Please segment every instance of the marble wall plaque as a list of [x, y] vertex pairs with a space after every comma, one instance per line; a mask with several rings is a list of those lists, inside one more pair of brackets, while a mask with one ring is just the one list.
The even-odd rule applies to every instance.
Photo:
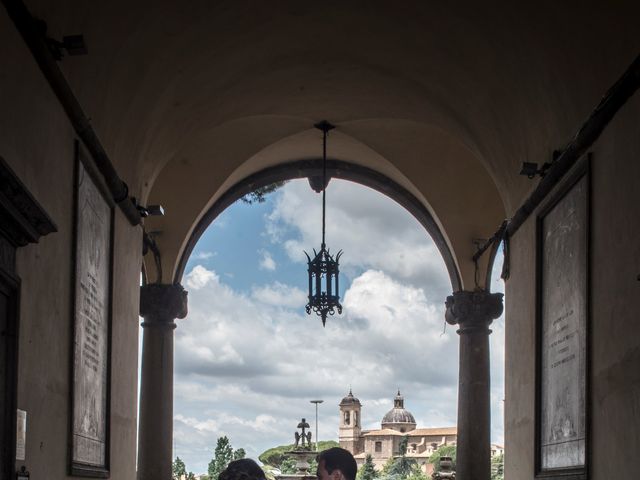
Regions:
[[26, 439], [27, 417], [27, 412], [18, 408], [16, 418], [16, 451], [15, 455], [17, 461], [24, 461], [26, 458]]
[[[75, 285], [75, 333], [72, 434], [72, 467], [82, 466], [107, 469], [109, 352], [112, 218], [112, 209], [86, 169], [83, 162], [79, 160], [77, 166]], [[77, 475], [83, 472], [73, 471]]]
[[588, 248], [588, 177], [584, 174], [539, 221], [539, 268], [540, 280], [539, 297], [538, 414], [538, 473], [566, 470], [579, 470], [585, 468], [587, 428], [586, 416], [587, 402], [587, 388]]

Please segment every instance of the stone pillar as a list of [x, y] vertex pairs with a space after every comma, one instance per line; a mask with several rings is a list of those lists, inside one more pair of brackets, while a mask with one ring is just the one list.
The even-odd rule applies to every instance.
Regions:
[[458, 401], [458, 425], [456, 479], [461, 480], [489, 480], [491, 474], [490, 451], [490, 383], [489, 326], [503, 311], [503, 294], [480, 291], [469, 292], [461, 291], [447, 297], [445, 319], [450, 324], [456, 324], [460, 327], [457, 332], [460, 336], [459, 382]]
[[143, 318], [143, 336], [138, 447], [138, 480], [171, 480], [173, 418], [173, 371], [175, 318], [184, 318], [187, 314], [187, 293], [181, 285], [148, 284], [141, 287], [140, 314]]

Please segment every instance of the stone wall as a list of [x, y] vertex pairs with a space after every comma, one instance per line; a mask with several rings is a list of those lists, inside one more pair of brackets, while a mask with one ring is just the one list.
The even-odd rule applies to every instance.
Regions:
[[[26, 460], [17, 464], [26, 466], [33, 478], [61, 479], [68, 478], [68, 456], [69, 424], [71, 411], [70, 390], [72, 352], [72, 297], [74, 141], [76, 137], [66, 115], [3, 7], [0, 12], [0, 52], [3, 64], [0, 76], [0, 104], [3, 112], [0, 116], [0, 154], [58, 226], [58, 231], [41, 238], [39, 243], [20, 248], [17, 255], [17, 272], [21, 280], [17, 407], [27, 411]], [[114, 269], [112, 343], [111, 388], [111, 478], [129, 480], [135, 479], [136, 441], [138, 313], [141, 230], [131, 226], [116, 208], [114, 231]], [[64, 61], [74, 61], [78, 59], [66, 57]]]
[[[637, 316], [640, 309], [640, 203], [638, 196], [640, 181], [640, 98], [637, 92], [607, 128], [593, 148], [591, 211], [591, 376], [590, 402], [591, 420], [590, 479], [634, 478], [640, 468], [640, 457], [632, 453], [640, 450], [639, 418], [631, 412], [640, 412], [640, 324]], [[505, 478], [512, 480], [531, 480], [534, 469], [535, 328], [535, 215], [532, 215], [511, 240], [511, 276], [506, 285], [506, 335]]]
[[[366, 437], [364, 445], [364, 454], [371, 454], [374, 461], [378, 460], [378, 462], [382, 461], [382, 465], [395, 453], [398, 451], [398, 440], [392, 436], [373, 436], [369, 437]], [[381, 442], [381, 451], [376, 453], [375, 448], [376, 442]]]

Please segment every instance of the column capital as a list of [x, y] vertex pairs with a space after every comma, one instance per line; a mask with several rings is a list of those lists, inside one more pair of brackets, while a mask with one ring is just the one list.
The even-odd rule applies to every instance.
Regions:
[[149, 284], [141, 286], [140, 297], [140, 314], [145, 320], [143, 326], [151, 324], [172, 324], [174, 319], [178, 318], [180, 319], [185, 318], [188, 312], [187, 291], [179, 284]]
[[445, 318], [448, 323], [452, 325], [457, 324], [460, 326], [458, 333], [474, 330], [490, 332], [488, 326], [503, 313], [503, 293], [492, 293], [482, 290], [477, 291], [464, 291], [454, 292], [453, 295], [447, 297], [445, 304], [446, 307]]

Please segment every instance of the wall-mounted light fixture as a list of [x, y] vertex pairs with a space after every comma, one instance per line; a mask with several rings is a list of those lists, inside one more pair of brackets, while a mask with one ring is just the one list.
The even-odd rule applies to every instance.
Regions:
[[47, 37], [47, 43], [54, 57], [58, 61], [62, 60], [63, 55], [62, 50], [65, 50], [69, 56], [87, 55], [88, 52], [83, 35], [69, 35], [63, 37], [62, 41], [58, 41]]
[[143, 206], [136, 203], [136, 207], [139, 212], [141, 217], [156, 216], [164, 216], [164, 208], [160, 205], [153, 205]]
[[56, 61], [60, 61], [63, 57], [63, 49], [70, 56], [87, 55], [88, 51], [82, 34], [67, 35], [62, 37], [62, 41], [57, 40], [47, 36], [47, 25], [45, 21], [39, 19], [35, 19], [37, 27], [41, 32], [50, 51]]
[[537, 175], [544, 177], [547, 171], [551, 167], [552, 163], [546, 162], [539, 169], [537, 163], [529, 162], [523, 162], [521, 170], [518, 174], [526, 176], [530, 179], [533, 179]]

